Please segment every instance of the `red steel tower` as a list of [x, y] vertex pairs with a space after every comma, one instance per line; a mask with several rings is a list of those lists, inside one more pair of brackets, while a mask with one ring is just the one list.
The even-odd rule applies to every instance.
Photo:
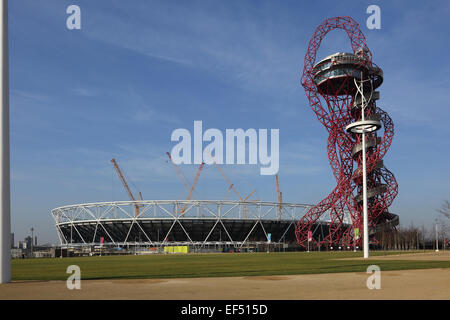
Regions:
[[[357, 22], [350, 17], [337, 17], [327, 19], [318, 26], [311, 39], [304, 60], [304, 67], [302, 77], [302, 84], [312, 109], [329, 134], [327, 142], [328, 157], [337, 185], [329, 195], [306, 213], [299, 221], [295, 231], [298, 244], [304, 247], [308, 245], [308, 233], [313, 232], [313, 244], [352, 246], [361, 244], [363, 225], [362, 138], [364, 130], [366, 161], [367, 183], [367, 201], [369, 232], [372, 244], [377, 242], [373, 235], [379, 230], [395, 228], [399, 220], [397, 215], [389, 213], [388, 209], [398, 192], [398, 185], [394, 176], [384, 165], [382, 160], [390, 145], [394, 134], [394, 125], [388, 114], [375, 104], [381, 95], [376, 90], [383, 81], [383, 71], [372, 62], [372, 55]], [[342, 29], [349, 37], [353, 53], [335, 53], [316, 63], [316, 55], [320, 45], [327, 33], [336, 29]], [[330, 220], [328, 232], [321, 237], [315, 231], [319, 218]]]

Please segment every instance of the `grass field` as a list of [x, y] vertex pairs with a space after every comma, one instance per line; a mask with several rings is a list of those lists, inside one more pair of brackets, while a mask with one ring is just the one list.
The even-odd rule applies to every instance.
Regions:
[[[370, 261], [358, 260], [338, 260], [345, 258], [361, 257], [363, 253], [345, 252], [297, 252], [295, 253], [250, 253], [228, 254], [195, 254], [131, 256], [116, 256], [40, 259], [20, 259], [12, 261], [12, 276], [14, 281], [23, 280], [67, 280], [66, 268], [70, 265], [78, 265], [81, 269], [81, 275], [83, 279], [119, 279], [197, 277], [259, 276], [266, 275], [283, 275], [344, 272], [365, 272], [368, 265], [375, 264], [385, 271], [395, 270], [441, 268], [450, 268], [450, 261], [376, 260], [376, 256], [384, 256], [385, 252], [373, 252]], [[398, 254], [402, 252], [389, 252], [388, 254]]]

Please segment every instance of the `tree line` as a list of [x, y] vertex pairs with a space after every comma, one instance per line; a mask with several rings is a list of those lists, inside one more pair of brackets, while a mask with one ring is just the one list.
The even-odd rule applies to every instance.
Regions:
[[[405, 227], [399, 227], [395, 230], [387, 230], [379, 232], [374, 236], [379, 243], [374, 247], [384, 250], [415, 250], [436, 249], [436, 223], [438, 226], [437, 234], [439, 249], [443, 249], [446, 243], [445, 239], [450, 237], [450, 201], [445, 201], [440, 209], [437, 210], [439, 214], [432, 226], [427, 226], [423, 225], [419, 227], [412, 225]], [[446, 249], [450, 249], [447, 245]]]

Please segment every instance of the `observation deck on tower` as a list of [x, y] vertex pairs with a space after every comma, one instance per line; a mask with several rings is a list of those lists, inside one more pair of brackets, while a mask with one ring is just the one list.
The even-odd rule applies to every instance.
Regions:
[[380, 86], [383, 81], [383, 71], [377, 66], [368, 62], [368, 60], [362, 55], [357, 55], [350, 53], [339, 52], [328, 56], [313, 66], [313, 78], [319, 92], [323, 95], [344, 95], [356, 93], [356, 88], [352, 79], [361, 80], [361, 74], [365, 79], [369, 78], [373, 78], [373, 88], [369, 82], [365, 84], [367, 90], [372, 91]]

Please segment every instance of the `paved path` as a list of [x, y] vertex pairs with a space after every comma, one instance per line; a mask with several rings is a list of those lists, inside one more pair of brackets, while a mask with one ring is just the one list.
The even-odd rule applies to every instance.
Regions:
[[253, 299], [257, 300], [272, 299], [290, 300], [295, 299], [450, 299], [450, 269], [429, 269], [421, 270], [387, 271], [381, 273], [381, 290], [369, 290], [366, 286], [366, 281], [369, 275], [365, 273], [346, 273], [280, 276], [238, 277], [208, 278], [154, 279], [136, 280], [86, 280], [81, 282], [82, 290], [67, 290], [65, 281], [33, 282], [16, 282], [0, 286], [0, 299], [173, 299], [177, 300], [194, 299]]

